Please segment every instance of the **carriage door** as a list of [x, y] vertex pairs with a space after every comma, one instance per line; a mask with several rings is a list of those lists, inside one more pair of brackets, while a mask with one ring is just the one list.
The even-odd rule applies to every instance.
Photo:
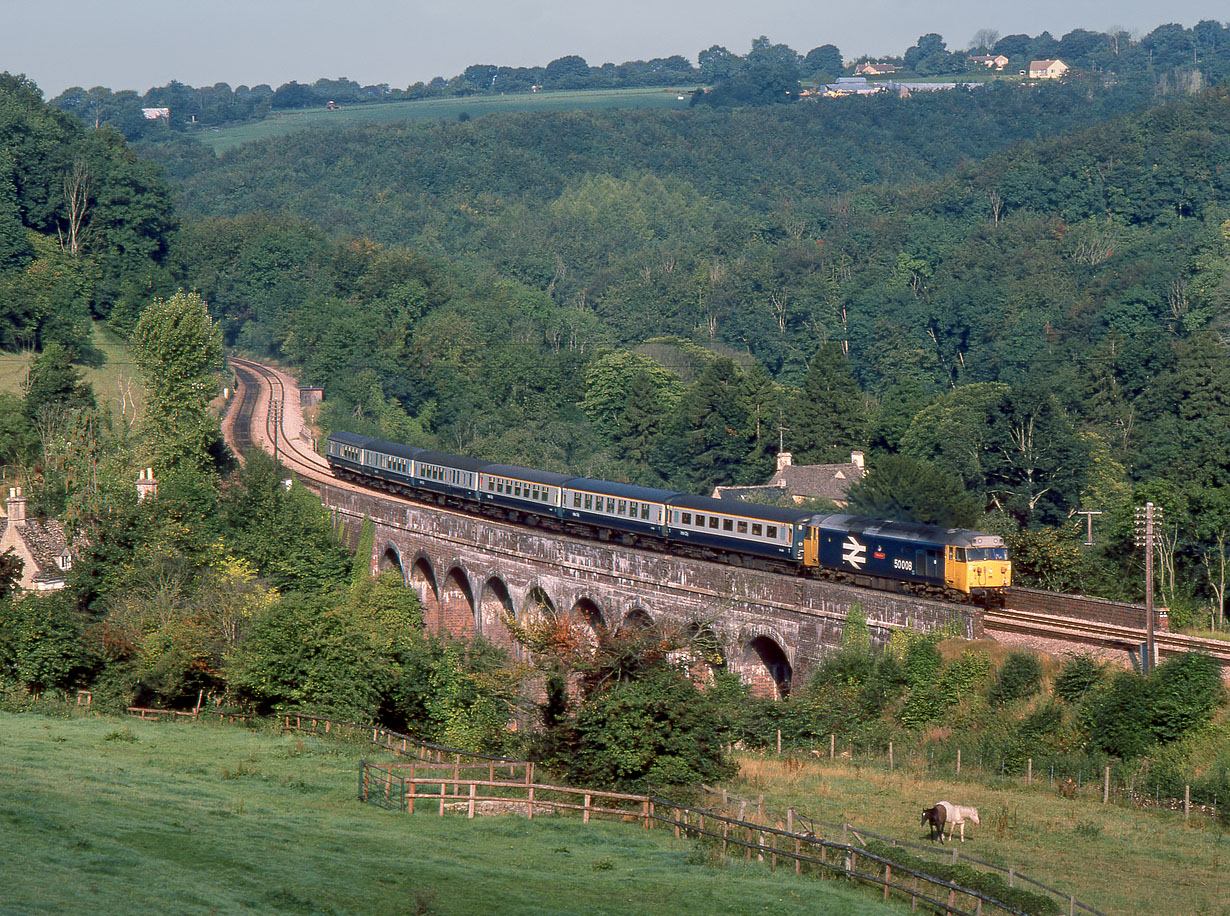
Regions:
[[915, 558], [915, 575], [931, 579], [939, 579], [939, 555], [934, 551], [917, 550]]

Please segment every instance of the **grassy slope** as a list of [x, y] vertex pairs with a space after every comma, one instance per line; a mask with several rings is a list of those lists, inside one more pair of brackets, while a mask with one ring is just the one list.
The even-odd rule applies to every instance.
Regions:
[[908, 912], [904, 906], [884, 906], [869, 893], [753, 865], [717, 867], [666, 831], [647, 832], [636, 826], [549, 818], [492, 817], [470, 821], [423, 812], [412, 817], [360, 805], [355, 799], [358, 759], [379, 757], [372, 749], [237, 728], [84, 717], [69, 719], [0, 713], [0, 836], [7, 854], [0, 857], [0, 914], [183, 914], [236, 913], [381, 914], [658, 914], [683, 907], [691, 914], [866, 914]]
[[1230, 916], [1230, 836], [1206, 817], [1194, 817], [1186, 828], [1181, 813], [1153, 813], [1100, 804], [1100, 791], [1074, 801], [1059, 797], [1042, 779], [1028, 792], [1022, 787], [993, 788], [979, 783], [928, 778], [921, 774], [870, 769], [847, 762], [809, 761], [790, 763], [780, 759], [745, 757], [739, 780], [731, 789], [747, 797], [764, 793], [766, 805], [781, 812], [791, 805], [813, 818], [830, 823], [852, 822], [873, 832], [924, 843], [927, 829], [919, 827], [921, 810], [943, 799], [980, 808], [981, 826], [967, 826], [962, 853], [1015, 869], [1035, 879], [1065, 892], [1107, 914], [1199, 914], [1203, 916]]
[[[100, 322], [94, 325], [93, 338], [94, 345], [106, 356], [103, 365], [96, 369], [83, 368], [84, 377], [93, 387], [99, 403], [109, 403], [114, 418], [119, 422], [121, 410], [121, 382], [128, 388], [139, 409], [144, 397], [143, 382], [131, 354], [124, 343]], [[27, 354], [0, 352], [0, 391], [21, 395], [21, 383], [25, 376], [28, 360]], [[129, 406], [129, 417], [133, 409]]]
[[302, 129], [323, 126], [352, 126], [359, 123], [416, 120], [456, 120], [462, 113], [474, 117], [497, 112], [571, 110], [606, 108], [686, 108], [689, 100], [678, 98], [680, 91], [669, 92], [660, 87], [638, 89], [567, 91], [513, 94], [506, 96], [479, 96], [451, 99], [430, 99], [351, 106], [332, 111], [320, 108], [280, 113], [264, 120], [234, 127], [203, 131], [196, 135], [199, 140], [219, 153], [251, 141], [281, 136]]

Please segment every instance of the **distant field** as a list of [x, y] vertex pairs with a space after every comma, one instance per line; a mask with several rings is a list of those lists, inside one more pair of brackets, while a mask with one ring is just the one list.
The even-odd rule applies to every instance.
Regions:
[[521, 916], [658, 916], [665, 913], [801, 916], [878, 916], [909, 913], [907, 904], [882, 904], [872, 893], [735, 860], [713, 861], [690, 841], [675, 839], [669, 830], [644, 831], [639, 825], [597, 821], [585, 826], [576, 818], [497, 816], [472, 820], [425, 811], [412, 816], [380, 810], [355, 800], [359, 760], [383, 757], [373, 747], [237, 727], [93, 717], [58, 718], [0, 712], [0, 835], [9, 854], [0, 857], [0, 915], [15, 916], [270, 914]]
[[[85, 378], [93, 387], [99, 403], [108, 403], [117, 422], [121, 414], [121, 387], [130, 394], [129, 415], [131, 415], [133, 400], [139, 410], [144, 401], [143, 380], [125, 344], [101, 323], [95, 323], [93, 337], [94, 345], [105, 355], [105, 361], [100, 368], [83, 368]], [[22, 382], [27, 370], [28, 357], [19, 353], [0, 352], [0, 391], [20, 395]]]
[[512, 94], [505, 96], [478, 96], [454, 99], [432, 99], [351, 106], [332, 111], [320, 108], [280, 113], [262, 121], [230, 128], [202, 131], [195, 136], [218, 153], [252, 141], [285, 135], [295, 131], [325, 125], [352, 126], [363, 123], [415, 120], [455, 120], [464, 114], [474, 117], [500, 112], [617, 108], [687, 108], [690, 88], [670, 91], [660, 87], [639, 89], [566, 91]]

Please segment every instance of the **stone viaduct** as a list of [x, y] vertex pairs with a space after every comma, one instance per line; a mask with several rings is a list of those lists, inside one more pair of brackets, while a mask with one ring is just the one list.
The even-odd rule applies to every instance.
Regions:
[[934, 601], [698, 561], [577, 538], [322, 484], [321, 499], [355, 543], [364, 517], [375, 523], [372, 570], [396, 568], [422, 599], [430, 631], [482, 636], [518, 654], [505, 622], [506, 615], [519, 622], [540, 614], [567, 614], [590, 630], [595, 640], [600, 632], [653, 623], [712, 633], [728, 664], [761, 696], [783, 697], [793, 678], [803, 678], [827, 652], [840, 645], [846, 615], [855, 603], [865, 612], [874, 643], [886, 642], [893, 629], [908, 628], [929, 631], [951, 624], [968, 639], [981, 636], [980, 618], [972, 609]]

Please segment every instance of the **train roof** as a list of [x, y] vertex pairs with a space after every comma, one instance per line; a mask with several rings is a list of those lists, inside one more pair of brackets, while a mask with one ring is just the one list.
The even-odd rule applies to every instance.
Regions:
[[818, 527], [874, 537], [880, 536], [912, 541], [967, 547], [991, 547], [1004, 546], [1004, 541], [1000, 536], [967, 529], [928, 524], [889, 520], [843, 514], [835, 514], [824, 516], [817, 516], [814, 523]]
[[482, 473], [490, 474], [554, 486], [559, 486], [575, 478], [571, 475], [534, 469], [526, 467], [507, 464], [489, 464], [482, 468]]
[[796, 508], [786, 508], [734, 500], [686, 495], [679, 495], [669, 500], [670, 506], [697, 511], [702, 511], [714, 514], [736, 516], [773, 522], [781, 524], [799, 524], [807, 521], [815, 515], [815, 511]]
[[421, 450], [414, 456], [416, 461], [434, 465], [469, 471], [480, 471], [485, 469], [492, 463], [485, 460], [471, 458], [434, 450]]
[[672, 491], [636, 485], [614, 482], [592, 478], [574, 478], [568, 483], [568, 488], [621, 498], [649, 502], [665, 503], [681, 494], [676, 491]]
[[331, 441], [335, 441], [361, 448], [366, 447], [371, 443], [376, 442], [371, 437], [343, 431], [339, 431], [331, 434], [328, 438]]

